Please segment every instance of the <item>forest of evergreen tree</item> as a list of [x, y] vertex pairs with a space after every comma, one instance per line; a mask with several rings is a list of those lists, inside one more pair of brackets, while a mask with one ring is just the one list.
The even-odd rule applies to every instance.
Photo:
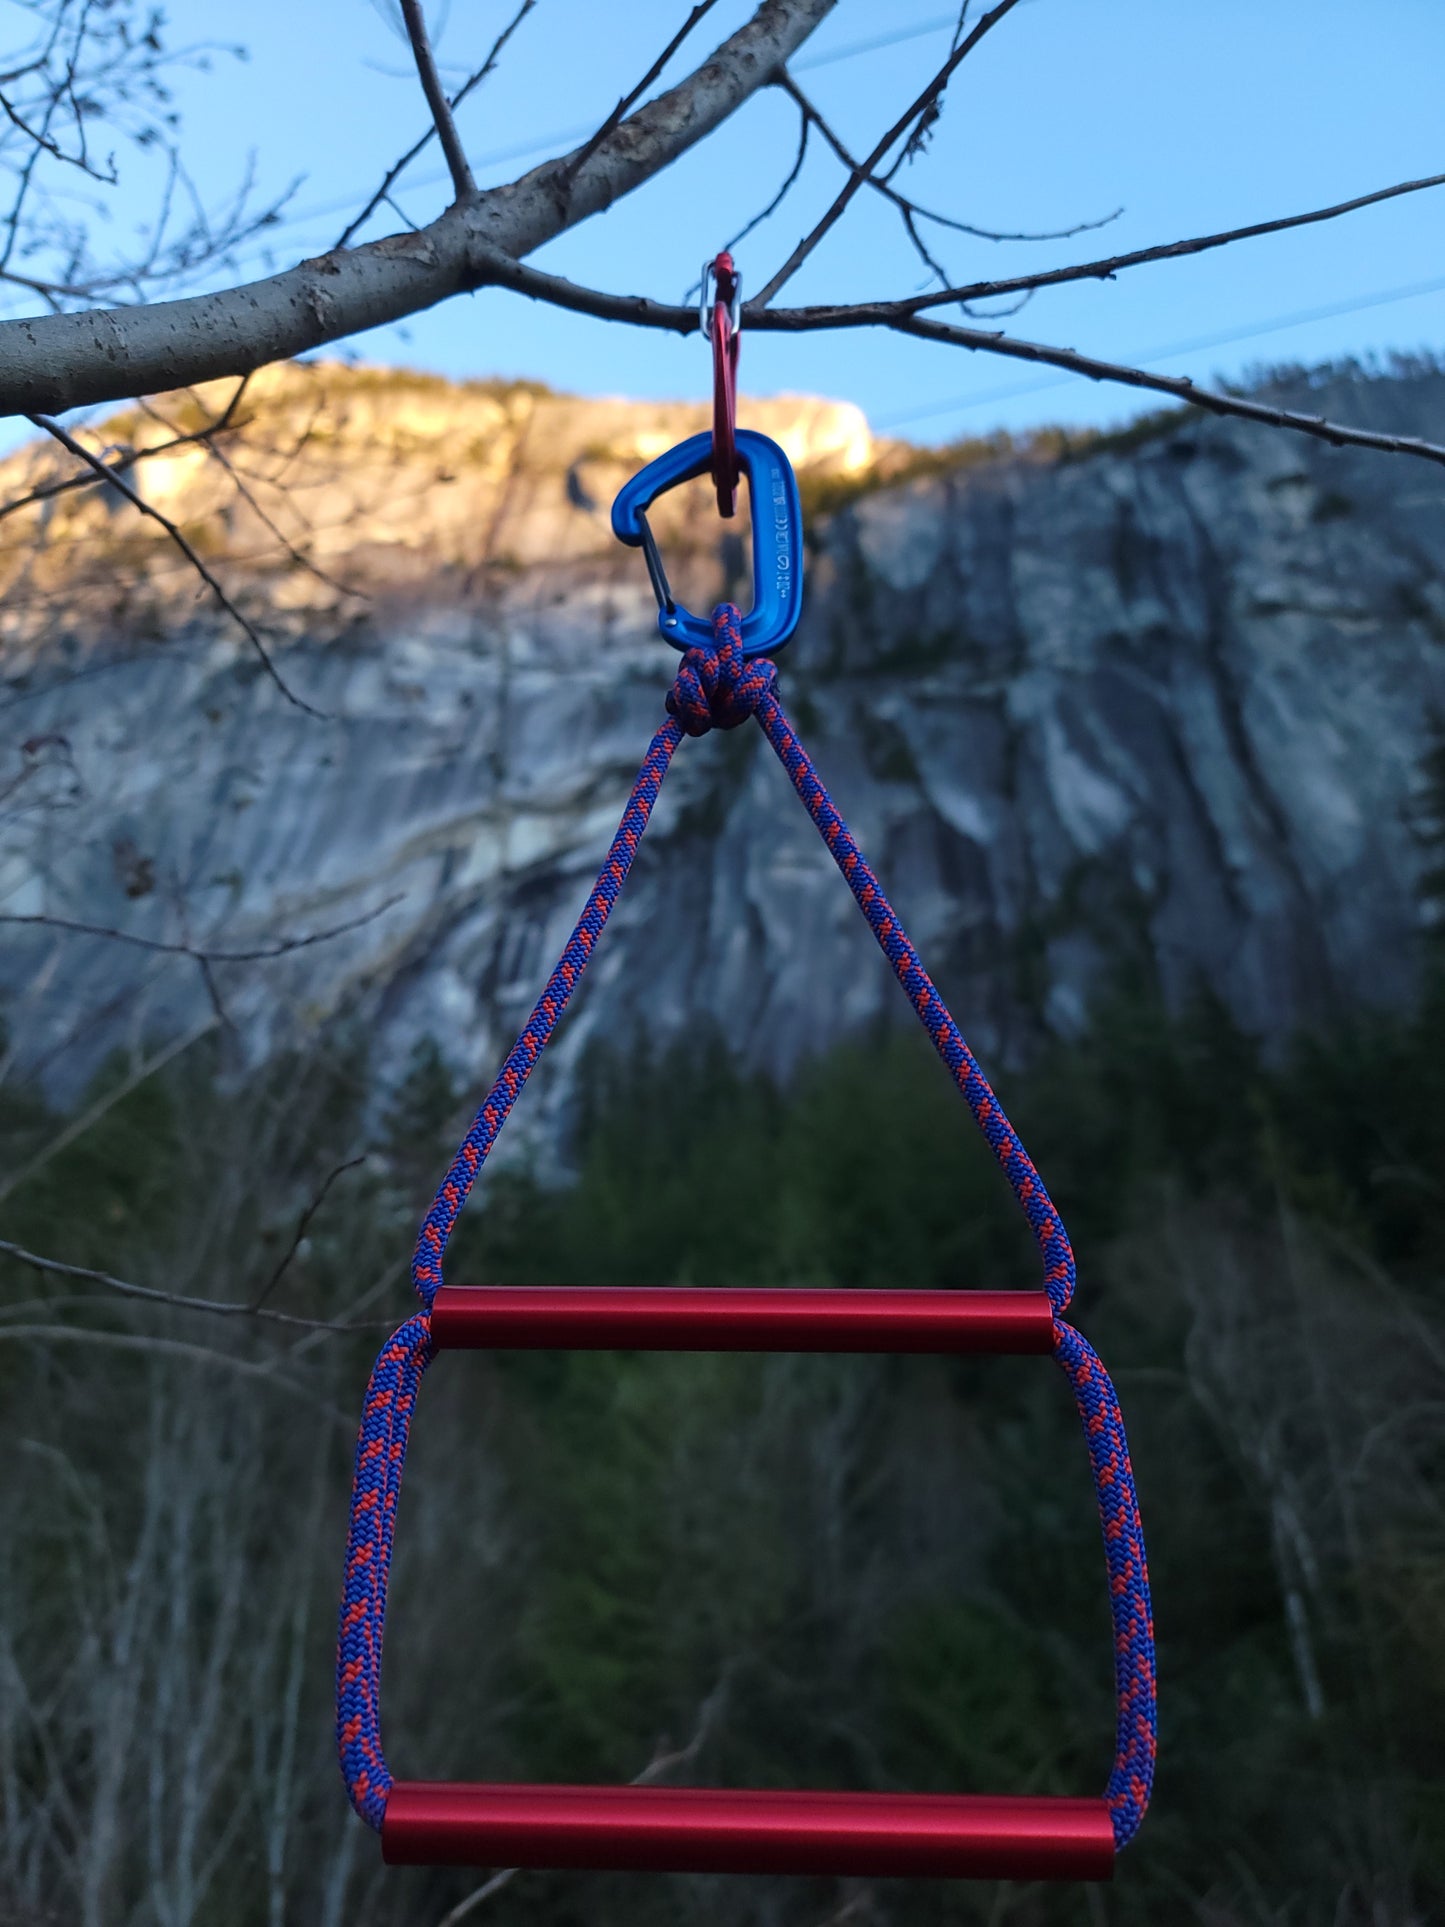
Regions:
[[[521, 1875], [460, 1918], [562, 1922], [1279, 1922], [1406, 1927], [1445, 1906], [1445, 974], [1434, 968], [1414, 1012], [1358, 1014], [1267, 1057], [1208, 1000], [1170, 1016], [1143, 984], [1117, 984], [1080, 1040], [1052, 1046], [998, 1086], [1066, 1219], [1081, 1260], [1077, 1318], [1115, 1373], [1127, 1415], [1151, 1558], [1159, 1645], [1161, 1760], [1155, 1807], [1111, 1890]], [[239, 1085], [199, 1048], [132, 1090], [116, 1065], [68, 1120], [28, 1093], [6, 1094], [0, 1238], [82, 1270], [76, 1277], [0, 1257], [0, 1800], [0, 1922], [442, 1922], [484, 1876], [382, 1869], [375, 1843], [347, 1816], [330, 1740], [331, 1653], [356, 1405], [380, 1333], [405, 1314], [409, 1236], [467, 1109], [432, 1045], [378, 1116], [361, 1042], [342, 1040]], [[1105, 1579], [1086, 1461], [1067, 1387], [1044, 1361], [544, 1353], [444, 1358], [424, 1386], [402, 1506], [386, 1672], [387, 1749], [404, 1776], [625, 1780], [649, 1769], [712, 1784], [1098, 1792], [1110, 1759], [1112, 1704]], [[901, 1028], [851, 1040], [778, 1088], [699, 1036], [653, 1060], [615, 1050], [588, 1063], [560, 1187], [514, 1165], [489, 1174], [452, 1247], [454, 1280], [1031, 1286], [1038, 1261], [1004, 1182], [924, 1037]], [[348, 1325], [342, 1333], [126, 1298], [85, 1269], [159, 1290]], [[288, 1264], [297, 1216], [332, 1170], [367, 1150], [329, 1189]]]

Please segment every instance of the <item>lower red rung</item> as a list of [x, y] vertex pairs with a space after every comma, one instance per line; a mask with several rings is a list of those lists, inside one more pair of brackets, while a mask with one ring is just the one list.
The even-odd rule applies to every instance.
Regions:
[[1092, 1880], [1111, 1878], [1115, 1851], [1111, 1816], [1104, 1800], [1039, 1796], [908, 1795], [641, 1787], [586, 1787], [397, 1782], [391, 1789], [381, 1835], [387, 1863], [564, 1869]]

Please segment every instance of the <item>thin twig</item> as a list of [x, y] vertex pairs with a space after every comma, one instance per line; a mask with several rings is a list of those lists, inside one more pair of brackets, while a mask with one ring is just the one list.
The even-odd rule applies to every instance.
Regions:
[[608, 117], [566, 166], [563, 179], [567, 186], [578, 175], [591, 157], [610, 136], [643, 93], [654, 83], [674, 54], [699, 22], [716, 5], [716, 0], [698, 0], [687, 19], [635, 87], [619, 101]]
[[[38, 913], [27, 915], [0, 912], [0, 924], [48, 928], [104, 938], [155, 954], [183, 956], [195, 961], [215, 1019], [233, 1033], [236, 1028], [225, 1006], [214, 972], [215, 965], [270, 961], [365, 926], [404, 898], [399, 892], [377, 906], [340, 925], [296, 938], [286, 938], [249, 950], [216, 952], [195, 945], [184, 933], [180, 941], [154, 939], [104, 926]], [[183, 903], [181, 909], [183, 926], [186, 920]]]
[[186, 941], [171, 941], [149, 938], [110, 927], [42, 914], [0, 913], [0, 925], [50, 928], [70, 933], [100, 937], [154, 953], [183, 956], [211, 965], [270, 961], [350, 933], [374, 921], [403, 900], [404, 893], [396, 893], [372, 909], [342, 923], [296, 937], [280, 938], [270, 943], [243, 950], [209, 950]]
[[[382, 204], [389, 203], [392, 187], [403, 172], [431, 141], [437, 131], [434, 123], [388, 170], [381, 184], [363, 209], [348, 225], [334, 245], [336, 250], [345, 247]], [[485, 60], [450, 98], [449, 105], [454, 111], [494, 69], [502, 51], [521, 22], [536, 5], [538, 0], [522, 0], [518, 10], [496, 38]]]
[[[392, 1329], [397, 1321], [393, 1317], [375, 1321], [357, 1322], [355, 1315], [368, 1307], [406, 1273], [405, 1261], [394, 1259], [388, 1262], [368, 1286], [345, 1306], [336, 1324], [336, 1329]], [[293, 1360], [301, 1359], [331, 1334], [331, 1327], [318, 1327], [289, 1345], [287, 1356]]]
[[[806, 157], [810, 133], [810, 120], [804, 112], [800, 117], [799, 140], [794, 160], [788, 173], [770, 202], [725, 243], [724, 252], [731, 252], [749, 235], [777, 211], [798, 179]], [[699, 284], [695, 283], [689, 294], [689, 299], [697, 291]]]
[[[175, 435], [171, 440], [118, 453], [113, 462], [106, 464], [106, 481], [146, 460], [182, 447], [199, 444], [210, 446], [218, 435], [245, 424], [233, 424], [232, 417], [243, 392], [251, 378], [249, 374], [241, 378], [222, 415], [202, 429], [189, 433]], [[97, 486], [100, 479], [94, 473], [67, 476], [40, 484], [25, 494], [0, 505], [0, 521], [27, 507], [66, 493]]]
[[313, 1319], [261, 1306], [259, 1302], [211, 1300], [137, 1284], [98, 1269], [70, 1264], [38, 1254], [8, 1240], [0, 1239], [0, 1254], [41, 1273], [100, 1284], [118, 1295], [176, 1309], [218, 1316], [248, 1318], [311, 1331], [340, 1332], [377, 1329], [392, 1324], [391, 1319], [342, 1322]]
[[[839, 1907], [821, 1922], [816, 1927], [845, 1927], [845, 1923], [853, 1922], [865, 1917], [876, 1915], [876, 1899], [871, 1889], [865, 1888], [845, 1899]], [[1001, 1913], [996, 1910], [990, 1917], [990, 1927], [994, 1927], [993, 1922], [1002, 1918]]]
[[10, 1196], [30, 1180], [53, 1158], [82, 1135], [126, 1097], [176, 1057], [216, 1028], [216, 1018], [212, 1016], [189, 1032], [184, 1033], [133, 1070], [118, 1086], [105, 1091], [66, 1124], [59, 1133], [18, 1171], [0, 1183], [0, 1202]]
[[354, 1426], [354, 1415], [342, 1413], [327, 1401], [318, 1398], [312, 1389], [282, 1374], [275, 1362], [249, 1359], [198, 1344], [150, 1334], [135, 1334], [75, 1325], [6, 1325], [0, 1321], [0, 1342], [73, 1343], [138, 1353], [150, 1358], [163, 1354], [220, 1367], [269, 1383], [312, 1405], [346, 1430]]
[[301, 1212], [290, 1244], [276, 1265], [267, 1281], [251, 1302], [250, 1310], [254, 1313], [259, 1313], [297, 1255], [311, 1222], [324, 1203], [334, 1183], [345, 1173], [366, 1163], [366, 1154], [363, 1153], [334, 1167], [328, 1174], [318, 1190]]
[[1330, 206], [1215, 233], [1149, 247], [1077, 265], [943, 289], [887, 304], [900, 314], [915, 313], [934, 306], [1004, 296], [1089, 279], [1107, 280], [1130, 268], [1163, 260], [1183, 258], [1252, 238], [1326, 221], [1391, 199], [1445, 185], [1445, 173], [1393, 185]]
[[[744, 309], [744, 321], [756, 332], [804, 332], [845, 327], [884, 327], [972, 350], [1055, 367], [1090, 378], [1155, 391], [1215, 413], [1297, 431], [1339, 446], [1356, 446], [1389, 453], [1406, 454], [1445, 465], [1445, 446], [1421, 439], [1381, 434], [1196, 385], [1188, 377], [1169, 377], [996, 332], [941, 323], [909, 311], [908, 304], [884, 301], [843, 306], [793, 309]], [[518, 262], [506, 262], [494, 256], [487, 267], [488, 280], [563, 308], [605, 319], [682, 334], [696, 332], [696, 309], [584, 287]]]
[[841, 217], [861, 187], [871, 177], [876, 166], [915, 120], [927, 115], [937, 105], [955, 70], [985, 35], [1017, 5], [1019, 0], [1000, 0], [959, 45], [912, 104], [879, 141], [864, 162], [855, 167], [837, 197], [813, 229], [798, 244], [786, 261], [755, 298], [755, 306], [763, 307], [794, 274]]
[[451, 175], [457, 202], [468, 201], [476, 196], [477, 188], [453, 117], [451, 105], [438, 73], [420, 0], [400, 0], [401, 12], [412, 48], [420, 80]]
[[[730, 1661], [713, 1689], [702, 1703], [693, 1735], [683, 1747], [671, 1750], [658, 1749], [650, 1761], [629, 1783], [635, 1786], [651, 1784], [673, 1770], [692, 1763], [708, 1739], [725, 1702], [733, 1669]], [[456, 1927], [514, 1879], [519, 1871], [516, 1867], [497, 1870], [482, 1884], [446, 1913], [436, 1927]]]
[[[949, 277], [934, 259], [914, 225], [921, 220], [975, 238], [998, 243], [1070, 239], [1080, 233], [1099, 229], [1120, 218], [1122, 207], [1103, 217], [1078, 223], [1061, 230], [1037, 231], [997, 231], [935, 212], [902, 193], [888, 180], [869, 174], [866, 184], [895, 207], [914, 247], [946, 291]], [[775, 84], [792, 98], [808, 124], [815, 125], [840, 162], [852, 172], [861, 166], [843, 141], [789, 73], [778, 74]], [[941, 302], [952, 298], [946, 293], [935, 298]]]
[[220, 606], [242, 630], [253, 647], [269, 677], [289, 702], [319, 720], [328, 720], [325, 714], [294, 693], [282, 678], [254, 625], [235, 605], [176, 523], [144, 499], [118, 470], [91, 453], [62, 426], [47, 415], [30, 413], [26, 418], [47, 433], [128, 499], [142, 514], [158, 522], [212, 592]]
[[1068, 350], [930, 320], [916, 314], [888, 323], [895, 331], [1061, 369], [1095, 380], [1111, 381], [1159, 393], [1212, 413], [1294, 430], [1338, 447], [1355, 446], [1390, 453], [1411, 454], [1445, 466], [1445, 447], [1418, 438], [1396, 436], [1354, 428], [1247, 398], [1197, 386], [1190, 378], [1163, 376]]
[[474, 1913], [487, 1901], [510, 1884], [515, 1878], [520, 1869], [513, 1867], [499, 1870], [491, 1875], [481, 1886], [475, 1889], [446, 1913], [438, 1923], [438, 1927], [455, 1927]]
[[[368, 593], [351, 588], [331, 575], [293, 543], [261, 504], [238, 467], [212, 438], [207, 440], [207, 451], [224, 469], [238, 494], [295, 564], [338, 593], [363, 601], [370, 601]], [[150, 402], [142, 397], [140, 406], [149, 417], [174, 433], [174, 425]]]

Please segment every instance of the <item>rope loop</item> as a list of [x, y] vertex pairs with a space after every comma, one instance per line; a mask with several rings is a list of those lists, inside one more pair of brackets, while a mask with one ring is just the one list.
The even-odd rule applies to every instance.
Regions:
[[699, 737], [713, 728], [731, 729], [746, 721], [772, 692], [777, 678], [776, 663], [764, 656], [745, 659], [742, 647], [741, 615], [734, 604], [722, 604], [714, 613], [714, 647], [688, 649], [665, 703], [668, 710], [688, 736]]
[[577, 987], [627, 876], [681, 736], [734, 727], [754, 714], [828, 848], [906, 995], [1000, 1165], [1034, 1234], [1055, 1319], [1054, 1355], [1070, 1381], [1089, 1451], [1107, 1560], [1114, 1631], [1117, 1727], [1115, 1761], [1106, 1792], [1119, 1848], [1138, 1830], [1152, 1787], [1156, 1727], [1153, 1629], [1143, 1535], [1122, 1417], [1109, 1375], [1087, 1342], [1063, 1317], [1075, 1287], [1074, 1257], [1066, 1230], [1034, 1166], [776, 699], [776, 667], [767, 657], [743, 658], [740, 611], [729, 603], [714, 611], [714, 644], [689, 649], [666, 702], [670, 715], [649, 746], [604, 864], [567, 945], [461, 1145], [420, 1228], [411, 1275], [423, 1307], [384, 1344], [369, 1382], [358, 1444], [338, 1653], [337, 1733], [341, 1764], [353, 1805], [366, 1823], [380, 1830], [392, 1782], [381, 1748], [379, 1724], [381, 1650], [393, 1530], [412, 1409], [432, 1352], [430, 1312], [451, 1230], [479, 1170]]
[[357, 1445], [339, 1629], [337, 1671], [337, 1740], [340, 1763], [353, 1806], [367, 1824], [380, 1831], [392, 1780], [381, 1746], [379, 1718], [382, 1645], [392, 1541], [411, 1416], [419, 1387], [432, 1355], [429, 1313], [417, 1313], [404, 1322], [383, 1345], [369, 1379]]

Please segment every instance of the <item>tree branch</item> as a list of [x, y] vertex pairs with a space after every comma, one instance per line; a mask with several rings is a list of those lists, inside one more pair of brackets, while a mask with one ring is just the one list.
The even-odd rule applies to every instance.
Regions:
[[0, 414], [54, 412], [239, 374], [427, 309], [445, 298], [486, 285], [499, 255], [519, 259], [639, 186], [712, 132], [768, 81], [830, 12], [837, 0], [763, 0], [754, 15], [686, 79], [631, 114], [569, 178], [569, 158], [550, 160], [517, 181], [452, 206], [427, 227], [310, 260], [273, 277], [211, 294], [126, 309], [40, 316], [0, 324]]
[[453, 116], [451, 106], [438, 73], [420, 0], [400, 0], [401, 13], [411, 45], [419, 77], [452, 178], [456, 200], [462, 202], [476, 197], [477, 189]]
[[888, 304], [899, 313], [914, 313], [935, 306], [1011, 295], [1088, 279], [1110, 280], [1126, 269], [1163, 260], [1183, 258], [1241, 241], [1329, 220], [1398, 197], [1445, 185], [1445, 173], [1388, 186], [1331, 206], [1167, 244], [1158, 244], [1131, 252], [1068, 267], [942, 289]]
[[[459, 292], [493, 284], [591, 316], [687, 334], [697, 326], [694, 309], [580, 286], [523, 264], [534, 248], [640, 185], [724, 121], [757, 87], [777, 81], [849, 164], [841, 145], [785, 74], [786, 59], [830, 11], [835, 0], [764, 0], [750, 21], [686, 79], [626, 119], [615, 115], [573, 155], [549, 161], [514, 183], [457, 203], [428, 227], [325, 256], [263, 281], [210, 296], [106, 313], [44, 316], [0, 326], [0, 409], [27, 413], [168, 529], [224, 605], [260, 644], [174, 527], [117, 479], [117, 467], [90, 455], [37, 410], [110, 400], [254, 368], [415, 312]], [[1224, 415], [1286, 428], [1323, 440], [1445, 462], [1445, 449], [1421, 439], [1378, 434], [1046, 344], [929, 320], [925, 311], [940, 304], [1002, 297], [1077, 280], [1108, 278], [1126, 269], [1324, 220], [1445, 182], [1442, 176], [1402, 183], [1327, 208], [1045, 272], [935, 291], [908, 299], [773, 310], [765, 304], [866, 185], [888, 196], [905, 216], [951, 223], [912, 202], [871, 170], [935, 106], [958, 63], [1018, 1], [1002, 0], [977, 25], [864, 162], [851, 164], [848, 182], [823, 219], [743, 314], [752, 330], [783, 332], [875, 326], [1150, 391]]]
[[127, 1096], [159, 1072], [166, 1065], [216, 1028], [216, 1019], [211, 1017], [191, 1031], [174, 1039], [137, 1067], [118, 1085], [103, 1091], [87, 1108], [71, 1118], [52, 1140], [33, 1156], [20, 1170], [0, 1179], [0, 1202], [14, 1194], [70, 1144], [77, 1140]]
[[[806, 112], [800, 112], [798, 144], [793, 162], [789, 171], [769, 203], [725, 243], [723, 251], [731, 253], [743, 240], [777, 211], [795, 184], [802, 170], [808, 149], [811, 122]], [[701, 282], [693, 284], [690, 295], [700, 291]]]
[[183, 956], [212, 965], [269, 961], [352, 932], [372, 922], [404, 899], [398, 893], [366, 912], [337, 925], [294, 938], [283, 938], [248, 950], [210, 950], [187, 942], [153, 939], [106, 926], [40, 914], [0, 913], [0, 924], [46, 928], [104, 938], [154, 953]]
[[[349, 587], [324, 569], [294, 544], [260, 502], [239, 467], [209, 433], [204, 439], [207, 453], [225, 472], [233, 488], [294, 564], [342, 595], [363, 602], [372, 600], [367, 592]], [[142, 399], [140, 405], [144, 413], [175, 435], [176, 427], [151, 402]]]
[[318, 1190], [301, 1212], [290, 1244], [276, 1265], [267, 1281], [250, 1303], [252, 1315], [260, 1313], [298, 1253], [311, 1222], [324, 1203], [333, 1185], [343, 1174], [364, 1164], [367, 1160], [364, 1153], [333, 1167]]
[[[882, 302], [812, 308], [743, 310], [746, 325], [756, 332], [807, 332], [848, 327], [883, 327], [971, 350], [1058, 368], [1087, 377], [1155, 391], [1214, 413], [1291, 429], [1331, 443], [1415, 456], [1445, 465], [1445, 447], [1420, 439], [1385, 435], [1197, 386], [1188, 377], [1169, 377], [996, 332], [941, 323], [911, 311], [910, 302]], [[696, 310], [587, 288], [516, 262], [496, 267], [495, 282], [560, 307], [599, 318], [685, 334], [696, 329]]]
[[[8, 1240], [0, 1239], [0, 1253], [27, 1267], [44, 1274], [99, 1284], [118, 1295], [171, 1308], [228, 1317], [240, 1317], [313, 1331], [334, 1332], [377, 1329], [392, 1323], [390, 1319], [340, 1323], [303, 1317], [269, 1308], [259, 1302], [211, 1300], [140, 1285], [97, 1269], [70, 1264], [38, 1254]], [[322, 1197], [332, 1181], [328, 1178]], [[8, 1329], [0, 1323], [0, 1333]]]
[[1420, 457], [1445, 466], [1445, 447], [1418, 438], [1394, 436], [1339, 424], [1251, 399], [1197, 386], [1190, 378], [1163, 376], [1062, 349], [940, 322], [916, 314], [888, 322], [895, 331], [1066, 370], [1097, 381], [1110, 381], [1155, 392], [1213, 413], [1296, 431], [1338, 447], [1351, 446]]
[[233, 602], [176, 523], [142, 497], [125, 476], [85, 448], [62, 425], [43, 414], [29, 413], [27, 417], [118, 491], [144, 515], [159, 523], [212, 593], [223, 610], [242, 629], [270, 678], [287, 700], [313, 717], [322, 718], [324, 714], [295, 694], [280, 675], [257, 629]]
[[875, 167], [913, 122], [936, 105], [957, 67], [989, 31], [1012, 10], [1019, 0], [999, 0], [959, 45], [912, 104], [879, 141], [864, 162], [854, 168], [849, 179], [815, 227], [797, 245], [790, 256], [749, 305], [762, 308], [792, 276], [841, 217], [860, 188], [871, 178]]
[[0, 1342], [67, 1343], [139, 1354], [148, 1359], [169, 1356], [224, 1369], [278, 1388], [306, 1402], [347, 1435], [355, 1432], [355, 1414], [342, 1411], [316, 1394], [315, 1389], [281, 1372], [277, 1358], [253, 1359], [199, 1344], [150, 1333], [133, 1333], [76, 1325], [8, 1325], [0, 1321]]
[[627, 112], [662, 72], [673, 55], [695, 27], [714, 5], [717, 0], [698, 0], [684, 23], [631, 92], [620, 99], [612, 112], [568, 165], [568, 179], [574, 176], [617, 127]]
[[[106, 463], [106, 481], [146, 460], [184, 446], [198, 444], [212, 446], [215, 438], [232, 427], [234, 413], [250, 377], [246, 376], [239, 382], [221, 415], [202, 429], [189, 433], [175, 435], [173, 439], [118, 454], [113, 462]], [[31, 506], [69, 492], [96, 486], [100, 478], [90, 473], [64, 477], [42, 483], [22, 495], [0, 504], [0, 520]]]
[[[1123, 211], [1122, 206], [1104, 217], [1076, 223], [1061, 230], [1027, 231], [1001, 231], [989, 229], [926, 208], [894, 187], [891, 181], [872, 175], [864, 183], [893, 204], [903, 215], [926, 221], [959, 233], [993, 242], [1028, 242], [1068, 239], [1078, 234], [1099, 229], [1117, 220]], [[812, 101], [787, 71], [775, 77], [775, 85], [794, 100], [805, 120], [816, 126], [841, 163], [851, 171], [861, 166]]]
[[[434, 124], [393, 164], [364, 208], [348, 225], [335, 244], [336, 250], [345, 247], [382, 204], [396, 205], [390, 201], [391, 189], [402, 173], [427, 146], [437, 131]], [[449, 105], [454, 111], [494, 69], [502, 51], [522, 21], [537, 4], [537, 0], [522, 0], [518, 10], [496, 38], [483, 63], [450, 98]]]
[[[635, 1786], [652, 1784], [678, 1768], [692, 1765], [709, 1739], [724, 1705], [735, 1663], [729, 1660], [717, 1683], [702, 1704], [693, 1735], [683, 1746], [669, 1750], [665, 1741], [660, 1742], [651, 1760], [629, 1783]], [[515, 1867], [498, 1870], [447, 1912], [436, 1927], [459, 1927], [497, 1893], [510, 1884], [519, 1870]]]

